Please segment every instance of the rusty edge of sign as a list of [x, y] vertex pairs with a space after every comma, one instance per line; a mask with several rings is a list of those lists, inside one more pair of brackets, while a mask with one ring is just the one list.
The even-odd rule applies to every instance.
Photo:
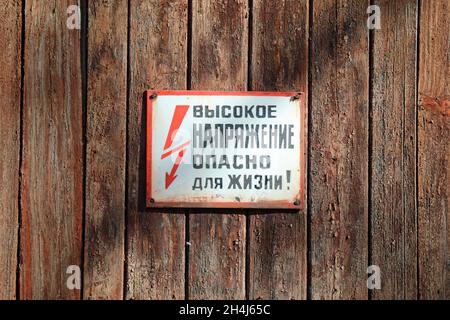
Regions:
[[[146, 120], [147, 124], [146, 129], [146, 202], [147, 208], [222, 208], [245, 209], [287, 209], [304, 210], [306, 198], [306, 167], [308, 127], [308, 112], [304, 92], [271, 92], [249, 91], [238, 92], [226, 91], [205, 91], [183, 90], [148, 90], [146, 93]], [[300, 120], [304, 119], [300, 128], [301, 132], [300, 137], [300, 183], [299, 192], [296, 197], [290, 201], [285, 200], [273, 201], [243, 202], [195, 202], [165, 201], [159, 202], [152, 198], [152, 122], [153, 118], [152, 111], [153, 100], [160, 96], [167, 96], [169, 95], [204, 96], [267, 96], [292, 97], [292, 99], [299, 100], [300, 112]]]

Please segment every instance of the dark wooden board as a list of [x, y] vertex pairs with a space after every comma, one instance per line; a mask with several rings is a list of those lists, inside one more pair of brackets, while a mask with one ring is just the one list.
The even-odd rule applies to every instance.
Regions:
[[349, 0], [337, 2], [330, 0], [314, 1], [312, 22], [310, 75], [311, 79], [310, 140], [310, 182], [309, 195], [311, 231], [310, 239], [311, 247], [310, 257], [311, 275], [310, 291], [312, 299], [367, 299], [366, 271], [368, 264], [368, 106], [369, 80], [368, 31], [366, 25], [366, 12], [369, 1]]
[[2, 115], [0, 126], [0, 148], [2, 156], [0, 160], [0, 285], [0, 300], [15, 299], [16, 295], [16, 276], [18, 239], [19, 203], [18, 197], [19, 193], [20, 140], [21, 86], [22, 10], [21, 0], [6, 0], [0, 7], [0, 52], [0, 68], [1, 72], [0, 79], [0, 108]]
[[20, 297], [24, 299], [77, 299], [81, 296], [79, 290], [69, 290], [66, 284], [67, 278], [66, 269], [72, 265], [80, 266], [82, 253], [83, 157], [82, 120], [82, 102], [80, 54], [80, 32], [76, 30], [67, 30], [66, 23], [68, 6], [77, 1], [26, 1], [25, 19], [26, 23], [23, 134], [23, 158], [21, 196], [22, 218], [21, 232]]
[[[191, 89], [202, 90], [219, 90], [232, 91], [247, 90], [248, 26], [248, 1], [242, 0], [192, 1], [192, 42]], [[220, 212], [192, 211], [189, 217], [189, 237], [190, 245], [188, 249], [189, 258], [188, 275], [188, 299], [245, 299], [245, 289], [246, 218], [243, 212], [229, 209]]]
[[[308, 1], [289, 0], [285, 1], [254, 0], [252, 11], [252, 28], [251, 77], [250, 89], [261, 91], [298, 91], [307, 93], [308, 84], [308, 48], [309, 10]], [[307, 239], [306, 208], [303, 212], [268, 210], [254, 215], [250, 215], [248, 229], [249, 240], [248, 257], [248, 299], [306, 299], [307, 293]]]
[[371, 187], [371, 240], [372, 244], [371, 263], [380, 267], [382, 275], [382, 290], [373, 290], [373, 299], [415, 299], [417, 295], [417, 224], [416, 201], [416, 62], [417, 54], [417, 0], [405, 0], [395, 1], [381, 0], [373, 3], [380, 6], [382, 14], [382, 30], [373, 30], [372, 110]]
[[88, 9], [89, 32], [88, 37], [88, 74], [86, 146], [87, 150], [86, 177], [86, 209], [84, 275], [84, 299], [123, 299], [124, 278], [125, 190], [127, 77], [127, 40], [128, 2], [124, 0], [106, 0], [101, 2], [89, 0]]
[[185, 216], [181, 210], [157, 211], [146, 211], [145, 194], [145, 111], [143, 103], [144, 91], [150, 89], [185, 89], [187, 81], [187, 58], [188, 0], [178, 1], [140, 0], [130, 2], [130, 86], [128, 134], [128, 228], [127, 285], [126, 298], [131, 299], [183, 299], [185, 295]]
[[420, 17], [419, 96], [418, 129], [418, 205], [419, 299], [450, 299], [450, 212], [449, 208], [450, 190], [449, 186], [450, 176], [450, 81], [449, 73], [450, 69], [449, 50], [450, 36], [449, 32], [450, 16], [450, 2], [445, 0], [421, 1]]

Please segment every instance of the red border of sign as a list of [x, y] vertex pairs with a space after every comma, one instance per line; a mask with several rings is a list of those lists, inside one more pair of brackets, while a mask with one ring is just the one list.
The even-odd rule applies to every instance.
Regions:
[[[306, 170], [308, 117], [305, 98], [305, 94], [301, 92], [260, 92], [256, 91], [238, 92], [204, 91], [172, 90], [148, 90], [146, 93], [147, 130], [146, 153], [146, 203], [148, 208], [227, 208], [270, 209], [294, 209], [301, 210], [305, 209], [306, 193]], [[300, 101], [300, 119], [304, 119], [300, 139], [300, 151], [302, 156], [300, 158], [300, 188], [296, 198], [292, 202], [288, 201], [270, 201], [248, 202], [168, 202], [169, 201], [159, 202], [155, 201], [152, 197], [152, 144], [153, 138], [152, 134], [153, 116], [153, 100], [156, 93], [156, 96], [176, 95], [199, 96], [266, 96], [289, 97], [297, 97]]]

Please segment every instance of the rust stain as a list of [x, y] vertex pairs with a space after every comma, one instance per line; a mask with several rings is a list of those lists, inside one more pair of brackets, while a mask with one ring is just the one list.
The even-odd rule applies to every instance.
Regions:
[[423, 109], [429, 111], [434, 114], [439, 114], [443, 116], [450, 117], [450, 95], [443, 96], [439, 97], [434, 97], [423, 94], [421, 94], [420, 105]]

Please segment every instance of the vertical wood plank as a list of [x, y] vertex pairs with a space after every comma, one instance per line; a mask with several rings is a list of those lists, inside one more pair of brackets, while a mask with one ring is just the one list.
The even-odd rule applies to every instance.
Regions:
[[[207, 90], [247, 90], [248, 30], [248, 1], [244, 0], [192, 1], [192, 89]], [[238, 211], [232, 212], [216, 211], [210, 213], [206, 211], [199, 212], [195, 210], [189, 217], [190, 244], [189, 249], [189, 268], [188, 273], [189, 285], [188, 294], [190, 299], [245, 299], [245, 266], [246, 220], [245, 215]]]
[[350, 0], [336, 1], [332, 0], [314, 1], [311, 42], [312, 47], [311, 58], [311, 108], [310, 112], [311, 130], [310, 192], [311, 236], [311, 298], [316, 299], [366, 299], [368, 290], [366, 286], [368, 259], [368, 93], [368, 34], [366, 24], [366, 12], [368, 1]]
[[[253, 15], [252, 78], [251, 89], [263, 91], [298, 91], [307, 92], [308, 68], [308, 29], [309, 5], [307, 0], [270, 1], [266, 0], [253, 0]], [[306, 210], [302, 212], [288, 212], [266, 211], [259, 214], [250, 216], [249, 235], [249, 286], [248, 291], [249, 299], [306, 299], [307, 291], [307, 245]]]
[[2, 113], [2, 119], [0, 123], [0, 148], [2, 155], [0, 162], [0, 285], [0, 300], [16, 299], [16, 277], [18, 234], [18, 219], [19, 211], [18, 206], [19, 184], [20, 123], [21, 87], [21, 77], [22, 5], [20, 0], [7, 0], [0, 8], [0, 55], [0, 68], [1, 72], [0, 81], [0, 109]]
[[372, 86], [373, 86], [372, 117], [372, 171], [371, 210], [372, 264], [380, 266], [382, 276], [382, 290], [373, 290], [373, 299], [417, 299], [417, 229], [416, 196], [416, 92], [417, 4], [416, 0], [404, 0], [396, 1], [380, 0], [373, 3], [380, 6], [382, 17], [382, 29], [374, 31]]
[[23, 157], [21, 198], [22, 203], [20, 294], [22, 299], [78, 299], [81, 293], [76, 290], [69, 290], [66, 285], [66, 269], [71, 265], [80, 265], [82, 239], [82, 203], [83, 157], [80, 49], [80, 32], [76, 30], [67, 30], [66, 23], [68, 6], [78, 2], [74, 1], [26, 1], [26, 25], [23, 136]]
[[106, 0], [101, 2], [89, 0], [88, 11], [89, 31], [88, 40], [88, 94], [87, 117], [87, 156], [85, 252], [84, 290], [84, 299], [123, 299], [124, 256], [125, 176], [127, 75], [127, 38], [128, 4], [126, 0]]
[[419, 299], [450, 299], [450, 216], [449, 205], [450, 193], [449, 189], [450, 147], [450, 99], [449, 82], [450, 67], [449, 50], [450, 36], [448, 28], [450, 23], [450, 2], [446, 0], [421, 1], [420, 28], [419, 89], [418, 138], [418, 218], [419, 237], [418, 241], [419, 253]]
[[130, 46], [130, 90], [128, 140], [128, 264], [127, 299], [183, 299], [185, 295], [185, 215], [180, 212], [145, 212], [145, 111], [143, 103], [143, 92], [149, 89], [185, 89], [187, 70], [187, 26], [188, 5], [187, 0], [177, 1], [173, 0], [164, 2], [157, 0], [147, 1], [143, 0], [129, 2], [131, 7]]

